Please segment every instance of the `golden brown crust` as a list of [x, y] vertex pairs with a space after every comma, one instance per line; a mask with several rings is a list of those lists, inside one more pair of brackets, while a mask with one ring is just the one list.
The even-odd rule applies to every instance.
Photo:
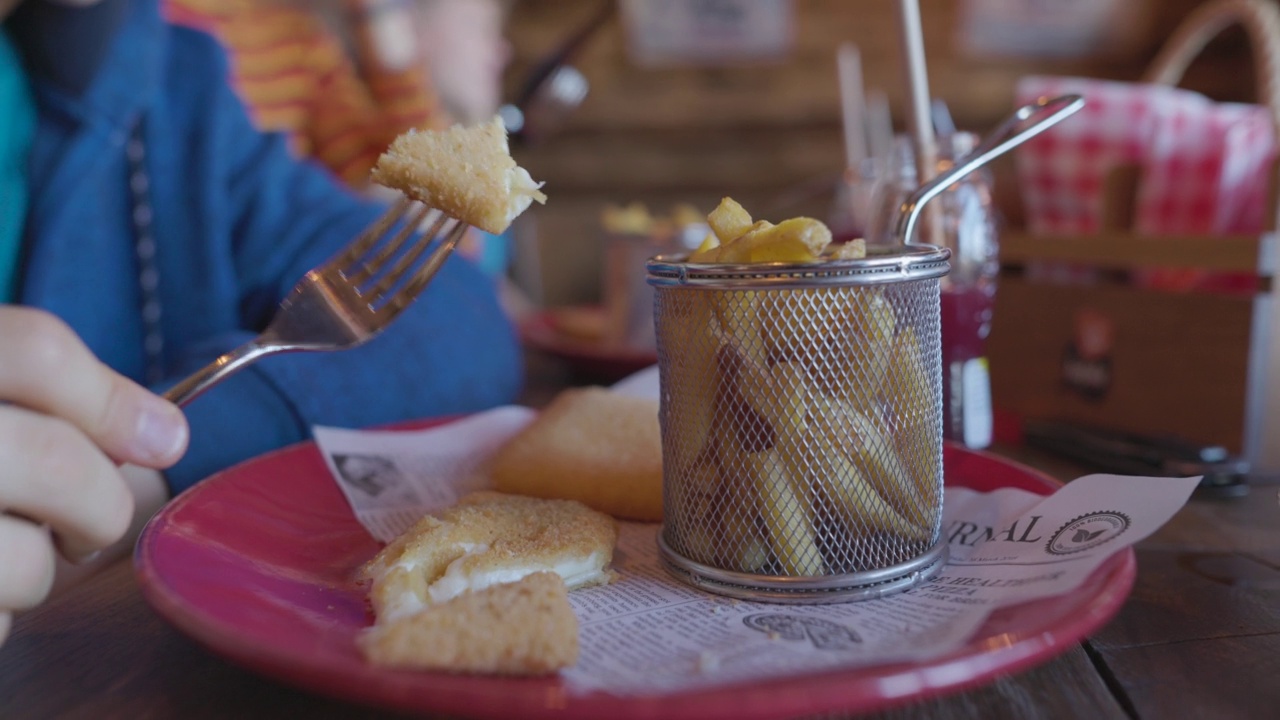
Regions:
[[[611, 561], [617, 534], [616, 523], [609, 517], [574, 501], [542, 499], [485, 491], [464, 496], [455, 506], [434, 516], [428, 515], [385, 548], [361, 570], [362, 579], [374, 582], [370, 595], [376, 614], [381, 618], [402, 605], [408, 592], [420, 606], [432, 604], [431, 588], [448, 572], [453, 577], [477, 578], [487, 576], [498, 582], [509, 581], [538, 570], [553, 570], [567, 562], [589, 567], [596, 573], [565, 580], [571, 582], [570, 589], [609, 581], [605, 569]], [[439, 588], [437, 593], [445, 597], [456, 593]]]
[[525, 577], [517, 582], [502, 584], [464, 594], [400, 620], [371, 627], [357, 640], [367, 658], [376, 664], [406, 668], [520, 675], [546, 674], [574, 665], [578, 655], [577, 622], [568, 600], [566, 586], [555, 573], [539, 572]]
[[657, 401], [617, 394], [601, 388], [582, 388], [563, 391], [532, 423], [496, 453], [490, 473], [498, 490], [538, 497], [575, 499], [593, 508], [621, 518], [653, 522], [662, 520], [662, 455]]
[[470, 127], [456, 125], [444, 131], [412, 130], [396, 138], [377, 162], [371, 173], [371, 181], [397, 190], [466, 223], [495, 234], [503, 233], [510, 223], [512, 190], [511, 175], [518, 167], [509, 154], [505, 130], [499, 118], [490, 122]]

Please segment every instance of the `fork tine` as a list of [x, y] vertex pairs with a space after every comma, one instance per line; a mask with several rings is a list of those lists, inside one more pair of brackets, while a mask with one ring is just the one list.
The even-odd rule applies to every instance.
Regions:
[[433, 225], [429, 232], [418, 240], [414, 245], [400, 257], [392, 268], [381, 276], [376, 283], [365, 293], [370, 297], [376, 299], [392, 289], [409, 271], [428, 248], [432, 240], [436, 238], [450, 219], [441, 212], [440, 218]]
[[[394, 237], [374, 253], [372, 257], [365, 257], [360, 260], [358, 269], [347, 277], [354, 287], [365, 283], [381, 270], [384, 265], [401, 250], [407, 240], [415, 236], [424, 219], [434, 210], [430, 207], [422, 206], [406, 221]], [[439, 231], [434, 225], [428, 235]], [[434, 224], [439, 226], [439, 220]]]
[[350, 243], [342, 252], [327, 263], [328, 267], [340, 269], [345, 268], [371, 248], [387, 231], [391, 226], [405, 215], [412, 204], [411, 200], [406, 197], [401, 197], [371, 226], [364, 231], [355, 241]]
[[448, 236], [427, 259], [410, 280], [392, 297], [384, 304], [383, 309], [390, 309], [393, 314], [397, 314], [411, 303], [432, 280], [448, 257], [463, 237], [469, 226], [459, 220]]

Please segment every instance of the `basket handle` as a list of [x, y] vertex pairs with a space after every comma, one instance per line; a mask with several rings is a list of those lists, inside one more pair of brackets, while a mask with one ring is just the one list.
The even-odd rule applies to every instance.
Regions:
[[1275, 126], [1280, 130], [1280, 11], [1272, 0], [1218, 0], [1203, 5], [1189, 15], [1176, 30], [1157, 55], [1143, 78], [1146, 83], [1172, 86], [1180, 82], [1187, 68], [1211, 40], [1228, 27], [1239, 24], [1247, 31], [1252, 49], [1258, 86], [1258, 102], [1270, 109]]

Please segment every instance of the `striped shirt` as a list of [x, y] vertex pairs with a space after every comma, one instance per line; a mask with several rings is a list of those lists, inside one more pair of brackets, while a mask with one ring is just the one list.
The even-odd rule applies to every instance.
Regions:
[[314, 11], [277, 0], [163, 0], [168, 21], [207, 32], [220, 40], [231, 58], [231, 82], [259, 130], [287, 133], [297, 155], [314, 158], [349, 184], [362, 188], [377, 157], [397, 135], [413, 127], [439, 127], [445, 120], [429, 88], [425, 70], [419, 62], [404, 70], [385, 69], [375, 59], [363, 57], [360, 71], [337, 36]]

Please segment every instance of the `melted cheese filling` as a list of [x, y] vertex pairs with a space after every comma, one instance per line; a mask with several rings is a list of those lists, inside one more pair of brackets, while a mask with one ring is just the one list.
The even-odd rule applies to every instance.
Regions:
[[[468, 571], [463, 565], [464, 559], [488, 552], [489, 546], [482, 544], [460, 544], [463, 555], [449, 564], [443, 573], [428, 585], [425, 599], [408, 589], [385, 607], [382, 614], [387, 622], [413, 615], [432, 605], [445, 602], [466, 592], [480, 590], [495, 585], [517, 581], [533, 573], [547, 571], [554, 572], [562, 578], [569, 589], [604, 580], [605, 574], [601, 554], [597, 552], [584, 557], [570, 557], [562, 559], [549, 566], [535, 563], [515, 564], [507, 567]], [[418, 563], [412, 560], [406, 560], [388, 567], [383, 577], [397, 569], [412, 572], [416, 570]]]
[[507, 209], [507, 219], [508, 223], [521, 214], [536, 200], [540, 203], [545, 203], [546, 195], [540, 191], [543, 183], [535, 182], [525, 169], [518, 166], [508, 172], [505, 178], [508, 202]]

